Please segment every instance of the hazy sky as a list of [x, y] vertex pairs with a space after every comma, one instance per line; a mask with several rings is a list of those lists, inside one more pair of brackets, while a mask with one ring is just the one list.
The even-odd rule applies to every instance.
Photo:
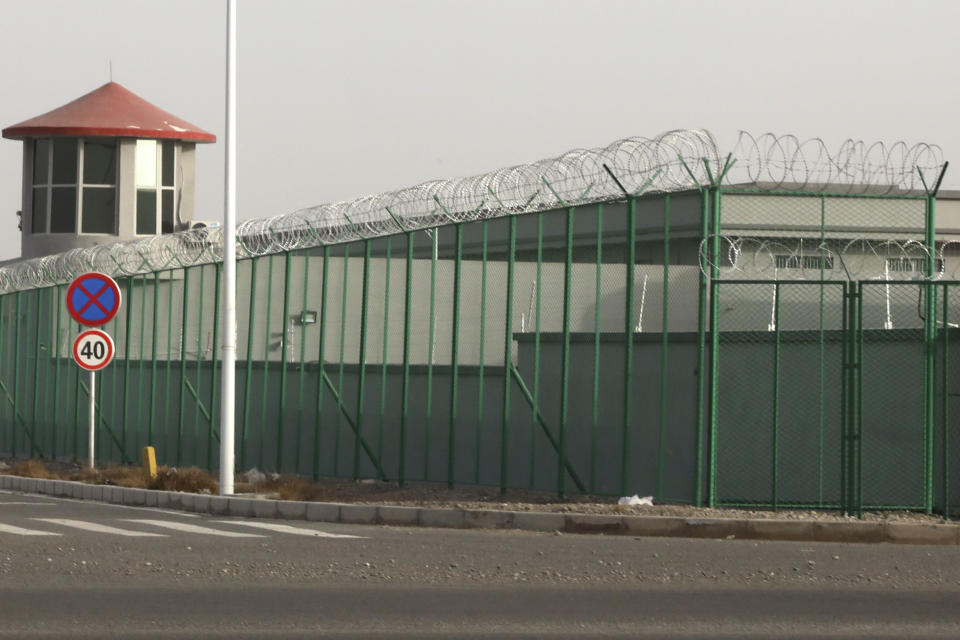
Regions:
[[[307, 206], [403, 187], [430, 179], [475, 174], [633, 135], [652, 136], [672, 128], [705, 127], [731, 145], [740, 129], [823, 137], [833, 149], [846, 138], [937, 143], [956, 165], [944, 184], [960, 186], [960, 83], [958, 78], [960, 1], [681, 1], [556, 0], [406, 1], [239, 0], [239, 218], [276, 215]], [[114, 80], [151, 102], [222, 137], [224, 124], [225, 0], [0, 0], [0, 127], [9, 126], [63, 104], [108, 82], [111, 60]], [[0, 259], [20, 255], [15, 213], [20, 208], [21, 142], [0, 142]], [[223, 145], [219, 142], [198, 149], [196, 219], [222, 218]]]

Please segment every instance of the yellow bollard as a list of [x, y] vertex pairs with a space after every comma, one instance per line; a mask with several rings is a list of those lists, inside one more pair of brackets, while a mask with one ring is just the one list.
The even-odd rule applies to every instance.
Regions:
[[155, 451], [154, 447], [150, 446], [147, 446], [142, 448], [142, 462], [145, 475], [149, 482], [157, 477], [157, 469]]

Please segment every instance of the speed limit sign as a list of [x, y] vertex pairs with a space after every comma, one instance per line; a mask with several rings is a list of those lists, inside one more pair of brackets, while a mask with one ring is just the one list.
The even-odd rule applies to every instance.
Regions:
[[73, 347], [73, 358], [81, 368], [90, 371], [98, 371], [110, 363], [114, 355], [114, 344], [112, 338], [106, 332], [96, 329], [90, 329], [79, 334], [75, 340]]

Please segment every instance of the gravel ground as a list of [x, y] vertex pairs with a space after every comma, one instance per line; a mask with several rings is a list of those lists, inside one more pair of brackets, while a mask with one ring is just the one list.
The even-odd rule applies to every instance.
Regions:
[[[833, 510], [781, 509], [776, 511], [763, 509], [705, 508], [676, 504], [656, 504], [652, 506], [622, 506], [617, 504], [617, 497], [598, 495], [572, 494], [559, 501], [555, 493], [529, 490], [511, 490], [502, 496], [497, 487], [449, 487], [439, 483], [411, 482], [400, 488], [396, 482], [385, 482], [369, 479], [356, 481], [323, 478], [309, 485], [310, 499], [329, 502], [447, 508], [601, 514], [664, 516], [699, 518], [725, 518], [815, 520], [857, 520], [856, 516], [845, 516]], [[244, 482], [244, 474], [239, 474], [236, 487], [237, 493], [252, 493], [265, 498], [290, 497], [275, 489], [286, 484], [301, 489], [305, 480], [291, 476], [280, 476], [264, 485], [252, 485]], [[906, 511], [864, 512], [863, 520], [876, 521], [944, 522], [942, 516]], [[66, 479], [83, 468], [76, 462], [42, 460], [50, 473]], [[23, 459], [0, 459], [0, 473], [10, 473]]]

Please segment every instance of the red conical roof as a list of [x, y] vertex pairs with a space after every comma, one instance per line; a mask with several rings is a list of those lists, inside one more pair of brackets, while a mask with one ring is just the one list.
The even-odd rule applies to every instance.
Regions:
[[51, 111], [2, 130], [2, 138], [21, 139], [28, 137], [119, 137], [176, 139], [200, 142], [216, 142], [216, 136], [157, 107], [114, 82], [110, 82], [71, 102]]

